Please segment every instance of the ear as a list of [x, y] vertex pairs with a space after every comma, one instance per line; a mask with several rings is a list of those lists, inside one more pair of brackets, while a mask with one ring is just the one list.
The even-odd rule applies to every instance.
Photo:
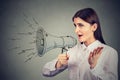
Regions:
[[95, 22], [92, 26], [92, 30], [93, 32], [96, 31], [97, 27], [97, 24]]

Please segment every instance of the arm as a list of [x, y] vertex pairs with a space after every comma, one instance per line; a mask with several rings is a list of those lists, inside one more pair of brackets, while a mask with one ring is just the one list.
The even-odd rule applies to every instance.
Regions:
[[90, 70], [91, 73], [93, 78], [95, 78], [97, 80], [118, 80], [118, 71], [117, 73], [118, 65], [118, 57], [117, 52], [113, 49], [109, 49], [109, 50], [102, 53], [104, 55], [100, 55], [103, 56], [99, 58], [101, 59], [98, 60], [96, 65], [91, 69]]
[[53, 60], [54, 61], [49, 62], [46, 64], [45, 65], [43, 68], [43, 75], [49, 77], [50, 77], [54, 76], [63, 71], [67, 68], [67, 58], [66, 54], [60, 54], [57, 59]]

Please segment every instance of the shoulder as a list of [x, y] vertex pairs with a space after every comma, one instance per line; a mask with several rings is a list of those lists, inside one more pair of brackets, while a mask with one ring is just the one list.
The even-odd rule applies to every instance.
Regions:
[[114, 52], [117, 52], [117, 50], [110, 46], [105, 44], [103, 44], [105, 49], [106, 50]]
[[118, 54], [117, 50], [110, 46], [105, 44], [103, 44], [103, 48], [104, 46], [103, 51], [103, 52], [107, 53], [112, 56], [114, 55], [118, 56]]

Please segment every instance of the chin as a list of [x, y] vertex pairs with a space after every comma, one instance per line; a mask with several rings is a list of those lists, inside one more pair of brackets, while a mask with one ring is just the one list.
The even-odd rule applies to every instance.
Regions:
[[79, 42], [82, 43], [84, 42], [84, 40], [80, 40], [79, 38]]

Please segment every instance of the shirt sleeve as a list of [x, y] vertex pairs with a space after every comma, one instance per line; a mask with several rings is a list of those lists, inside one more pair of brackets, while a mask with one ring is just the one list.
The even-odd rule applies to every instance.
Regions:
[[97, 80], [118, 80], [118, 71], [117, 73], [118, 69], [118, 57], [117, 50], [116, 52], [113, 48], [112, 50], [110, 50], [106, 53], [102, 53], [104, 54], [108, 54], [103, 57], [105, 58], [100, 58], [103, 60], [99, 60], [97, 65], [96, 65], [94, 69], [91, 69], [91, 73], [92, 73], [94, 77], [96, 77]]
[[50, 77], [54, 76], [63, 71], [67, 68], [67, 65], [62, 66], [61, 68], [57, 69], [55, 67], [57, 60], [58, 59], [54, 59], [53, 61], [46, 63], [44, 67], [43, 68], [43, 76]]

